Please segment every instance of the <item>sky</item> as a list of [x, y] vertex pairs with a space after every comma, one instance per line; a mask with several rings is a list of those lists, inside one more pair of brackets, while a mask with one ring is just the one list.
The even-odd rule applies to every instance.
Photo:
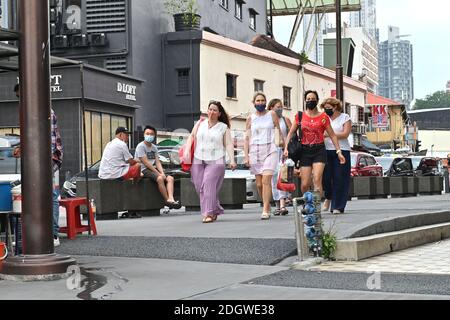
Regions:
[[[423, 99], [428, 95], [440, 90], [445, 90], [446, 84], [450, 77], [450, 0], [445, 0], [377, 0], [377, 26], [380, 31], [380, 41], [387, 41], [387, 31], [389, 25], [399, 27], [402, 35], [412, 35], [402, 39], [411, 41], [413, 47], [414, 71], [414, 90], [416, 99]], [[277, 41], [287, 45], [294, 22], [295, 17], [274, 18], [274, 32]], [[301, 51], [301, 38], [293, 45], [296, 51]]]

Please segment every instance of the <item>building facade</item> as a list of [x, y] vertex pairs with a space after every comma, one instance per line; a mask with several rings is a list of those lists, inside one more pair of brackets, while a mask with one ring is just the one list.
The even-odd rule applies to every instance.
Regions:
[[363, 28], [369, 35], [373, 40], [376, 40], [377, 34], [377, 21], [376, 4], [376, 0], [361, 0], [361, 10], [356, 12], [350, 12], [348, 21], [350, 28]]
[[446, 88], [446, 92], [450, 93], [450, 79], [448, 82], [447, 80]]
[[[118, 0], [114, 1], [102, 0], [57, 0], [58, 19], [52, 43], [52, 54], [58, 56], [84, 61], [90, 64], [143, 79], [143, 108], [137, 111], [136, 127], [141, 127], [150, 124], [162, 129], [167, 129], [167, 120], [170, 114], [177, 111], [164, 108], [163, 86], [164, 76], [162, 66], [164, 64], [163, 39], [164, 34], [174, 31], [174, 21], [164, 4], [164, 0]], [[240, 41], [248, 42], [258, 33], [266, 34], [266, 2], [259, 0], [197, 0], [198, 13], [201, 17], [200, 28]]]
[[[232, 127], [237, 135], [241, 135], [245, 127], [245, 121], [254, 110], [252, 99], [255, 91], [262, 91], [267, 95], [267, 99], [279, 98], [284, 102], [285, 108], [284, 114], [292, 119], [297, 111], [304, 109], [302, 92], [300, 88], [317, 90], [321, 99], [332, 96], [335, 89], [335, 75], [334, 71], [309, 63], [300, 67], [298, 59], [230, 39], [204, 31], [178, 32], [166, 34], [165, 42], [165, 73], [164, 98], [167, 108], [175, 111], [168, 119], [168, 126], [174, 129], [184, 128], [190, 129], [200, 116], [206, 114], [209, 100], [220, 100], [231, 117]], [[344, 77], [344, 88], [347, 105], [347, 113], [354, 109], [349, 106], [357, 106], [364, 107], [367, 88], [365, 84], [348, 77]], [[184, 123], [190, 123], [190, 128], [183, 127]]]
[[389, 26], [389, 39], [379, 44], [379, 94], [383, 96], [404, 104], [409, 109], [412, 101], [414, 100], [413, 56], [413, 48], [411, 43], [406, 40], [401, 40], [402, 36], [400, 33], [399, 28], [395, 27]]

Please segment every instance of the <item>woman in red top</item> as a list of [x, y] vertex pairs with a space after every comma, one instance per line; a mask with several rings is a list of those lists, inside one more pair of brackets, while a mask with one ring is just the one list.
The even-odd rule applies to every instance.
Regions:
[[[341, 152], [338, 140], [331, 126], [330, 118], [327, 114], [319, 112], [317, 107], [319, 99], [317, 91], [307, 91], [305, 94], [306, 110], [303, 114], [301, 123], [302, 139], [302, 153], [300, 161], [301, 171], [301, 189], [302, 193], [307, 192], [312, 184], [314, 185], [314, 191], [318, 191], [323, 195], [322, 178], [327, 159], [327, 155], [324, 140], [324, 132], [326, 131], [334, 144], [341, 165], [345, 164], [345, 158]], [[298, 129], [299, 125], [299, 119], [297, 114], [286, 140], [284, 155], [288, 157], [287, 145], [291, 138]]]

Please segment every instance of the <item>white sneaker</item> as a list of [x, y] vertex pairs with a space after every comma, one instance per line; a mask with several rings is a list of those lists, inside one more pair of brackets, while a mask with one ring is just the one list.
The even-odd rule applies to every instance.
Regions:
[[58, 237], [56, 238], [54, 238], [54, 247], [60, 246], [60, 241]]

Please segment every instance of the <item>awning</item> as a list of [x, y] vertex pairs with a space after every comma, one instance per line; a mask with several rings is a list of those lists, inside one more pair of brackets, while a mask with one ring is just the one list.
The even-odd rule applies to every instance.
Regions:
[[403, 105], [402, 103], [394, 101], [394, 100], [380, 96], [376, 95], [372, 93], [368, 92], [367, 95], [367, 105], [380, 105], [395, 106], [399, 106]]
[[361, 139], [361, 143], [362, 147], [370, 151], [374, 151], [381, 152], [381, 149], [377, 146], [368, 140], [367, 138], [363, 137]]
[[[268, 0], [267, 2], [268, 14], [270, 14], [270, 4], [272, 4], [272, 15], [274, 16], [297, 15], [299, 11], [299, 8], [304, 7], [304, 14], [321, 13], [328, 13], [335, 12], [335, 0]], [[342, 12], [357, 11], [361, 10], [361, 0], [341, 0], [341, 8]], [[314, 6], [316, 6], [315, 12], [314, 10]]]

